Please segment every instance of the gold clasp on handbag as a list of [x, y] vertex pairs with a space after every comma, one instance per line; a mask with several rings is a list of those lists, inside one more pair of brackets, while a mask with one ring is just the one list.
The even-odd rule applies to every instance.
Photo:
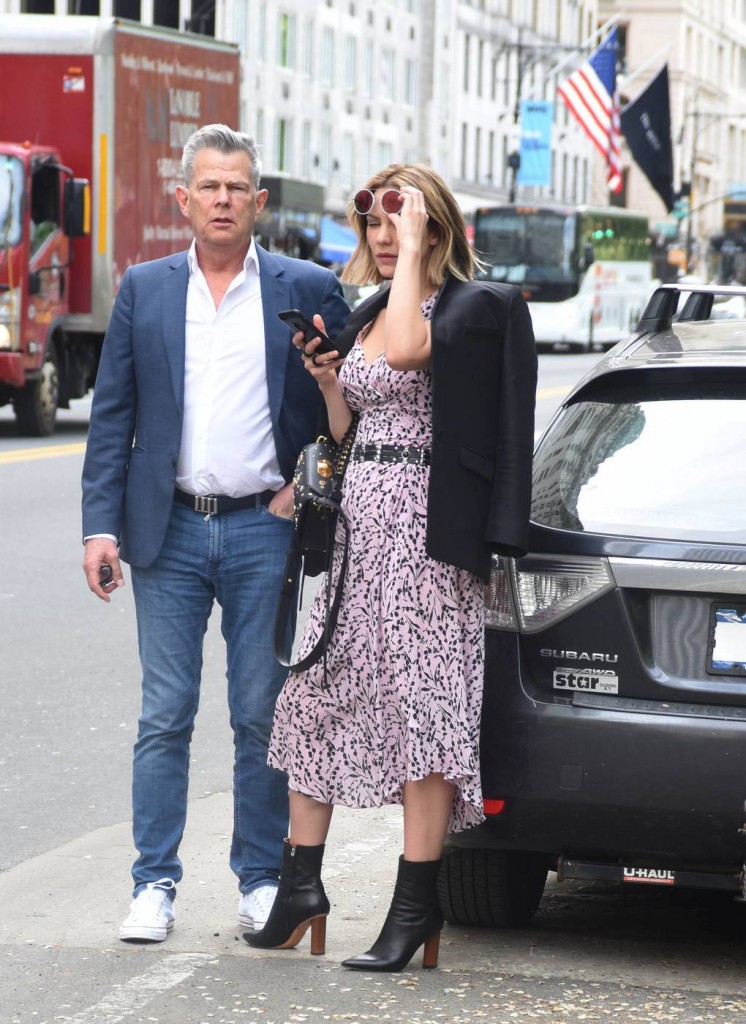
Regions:
[[319, 477], [326, 479], [332, 477], [334, 470], [332, 462], [328, 459], [321, 458], [317, 464], [317, 469]]

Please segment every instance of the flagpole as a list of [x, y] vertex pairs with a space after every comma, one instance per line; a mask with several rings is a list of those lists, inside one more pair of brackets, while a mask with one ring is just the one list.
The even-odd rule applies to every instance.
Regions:
[[[573, 53], [589, 49], [594, 45], [597, 39], [602, 37], [615, 25], [619, 22], [621, 15], [617, 14], [611, 17], [599, 28], [575, 47], [573, 47]], [[550, 70], [544, 77], [544, 81], [546, 81], [563, 69], [573, 58], [569, 55], [555, 65]]]
[[626, 88], [630, 83], [634, 81], [646, 70], [653, 64], [657, 62], [674, 46], [673, 41], [656, 52], [650, 59], [645, 62], [632, 73], [624, 76], [619, 76], [617, 83], [619, 88]]

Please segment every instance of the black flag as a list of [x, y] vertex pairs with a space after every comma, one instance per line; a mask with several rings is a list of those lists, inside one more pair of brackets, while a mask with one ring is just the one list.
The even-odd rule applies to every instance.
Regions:
[[622, 110], [620, 116], [621, 128], [633, 157], [663, 201], [668, 212], [672, 211], [674, 204], [673, 171], [673, 159], [669, 89], [668, 67], [665, 63], [661, 70], [642, 93]]

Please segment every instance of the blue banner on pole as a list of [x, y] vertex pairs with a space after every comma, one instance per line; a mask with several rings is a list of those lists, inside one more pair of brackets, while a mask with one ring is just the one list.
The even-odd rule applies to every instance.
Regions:
[[519, 185], [528, 186], [549, 186], [551, 182], [551, 132], [553, 121], [553, 102], [541, 100], [521, 100], [520, 166], [517, 179]]

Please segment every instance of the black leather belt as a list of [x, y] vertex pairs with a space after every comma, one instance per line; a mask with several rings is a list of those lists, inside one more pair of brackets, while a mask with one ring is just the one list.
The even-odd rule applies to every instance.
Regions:
[[431, 449], [410, 445], [376, 444], [355, 444], [352, 449], [350, 457], [350, 462], [370, 461], [385, 464], [411, 464], [423, 466], [430, 466]]
[[174, 494], [174, 501], [204, 515], [215, 515], [267, 505], [275, 493], [272, 489], [268, 489], [260, 493], [239, 497], [233, 497], [222, 495], [194, 495], [176, 488]]

